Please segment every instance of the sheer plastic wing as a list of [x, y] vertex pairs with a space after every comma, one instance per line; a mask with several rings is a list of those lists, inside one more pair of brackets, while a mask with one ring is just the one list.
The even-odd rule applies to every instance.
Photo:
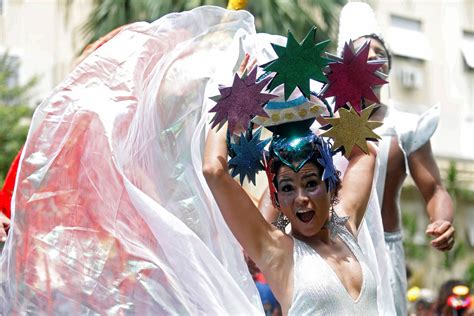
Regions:
[[8, 314], [28, 311], [36, 313], [164, 315], [169, 314], [263, 314], [258, 295], [245, 263], [239, 246], [226, 226], [202, 176], [201, 161], [208, 107], [207, 97], [216, 94], [218, 83], [232, 76], [239, 54], [239, 40], [243, 35], [255, 33], [253, 17], [245, 11], [228, 11], [215, 7], [203, 7], [188, 12], [168, 15], [153, 23], [136, 23], [127, 27], [83, 61], [51, 94], [36, 111], [22, 157], [14, 197], [12, 230], [1, 258], [2, 277], [1, 298], [2, 310]]

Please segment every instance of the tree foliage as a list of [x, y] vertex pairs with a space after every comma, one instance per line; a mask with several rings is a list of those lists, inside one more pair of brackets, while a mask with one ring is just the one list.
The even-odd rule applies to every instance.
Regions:
[[402, 222], [404, 230], [405, 237], [403, 243], [406, 257], [410, 260], [423, 260], [426, 256], [428, 249], [427, 242], [420, 242], [416, 237], [420, 229], [417, 221], [416, 212], [408, 210], [409, 211], [402, 211]]
[[33, 111], [28, 105], [29, 97], [29, 93], [36, 83], [38, 79], [32, 78], [24, 85], [16, 83], [16, 71], [19, 66], [18, 62], [6, 53], [0, 57], [0, 186], [1, 186], [11, 163], [25, 141], [29, 126], [29, 122]]
[[36, 77], [31, 78], [27, 83], [22, 85], [17, 83], [17, 71], [19, 67], [19, 62], [7, 53], [0, 56], [0, 105], [5, 106], [27, 106], [29, 99], [29, 90], [36, 85], [37, 81]]
[[[318, 41], [329, 38], [335, 38], [340, 9], [346, 1], [342, 0], [257, 0], [248, 0], [247, 10], [255, 16], [257, 31], [287, 36], [287, 30], [291, 30], [300, 41], [313, 24], [320, 28], [316, 35]], [[204, 5], [213, 5], [226, 7], [228, 1], [222, 0], [94, 0], [92, 10], [87, 20], [81, 29], [86, 39], [86, 43], [91, 43], [118, 27], [130, 23], [138, 21], [153, 21], [170, 12], [180, 12]], [[67, 16], [71, 13], [70, 11], [75, 0], [64, 0], [67, 10]]]
[[474, 289], [474, 261], [471, 261], [471, 262], [466, 270], [464, 278], [468, 283], [470, 285], [471, 289]]

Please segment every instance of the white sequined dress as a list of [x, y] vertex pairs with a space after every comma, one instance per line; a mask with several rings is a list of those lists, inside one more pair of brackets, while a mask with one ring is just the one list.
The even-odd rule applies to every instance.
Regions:
[[322, 257], [312, 248], [307, 244], [294, 238], [294, 248], [293, 252], [294, 262], [294, 283], [292, 304], [287, 315], [354, 315], [378, 315], [377, 306], [377, 296], [376, 281], [365, 260], [361, 250], [351, 233], [345, 228], [338, 233], [338, 237], [342, 239], [354, 255], [360, 264], [362, 271], [363, 281], [360, 293], [358, 298], [354, 300], [343, 285], [334, 271]]

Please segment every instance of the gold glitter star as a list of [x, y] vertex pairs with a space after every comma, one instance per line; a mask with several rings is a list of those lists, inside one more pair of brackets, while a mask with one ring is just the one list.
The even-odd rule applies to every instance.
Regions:
[[332, 127], [321, 135], [334, 138], [334, 143], [333, 147], [335, 150], [343, 146], [345, 158], [348, 158], [354, 146], [357, 145], [360, 149], [366, 153], [368, 153], [368, 149], [366, 140], [382, 139], [372, 130], [382, 125], [382, 122], [372, 121], [368, 120], [371, 113], [375, 105], [373, 105], [361, 111], [359, 116], [351, 106], [350, 111], [342, 107], [338, 112], [340, 116], [339, 118], [333, 118], [327, 119]]

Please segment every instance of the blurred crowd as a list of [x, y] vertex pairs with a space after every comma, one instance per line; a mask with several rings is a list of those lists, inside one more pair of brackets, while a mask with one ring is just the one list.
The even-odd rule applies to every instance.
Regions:
[[407, 297], [409, 304], [409, 315], [424, 316], [452, 315], [461, 316], [470, 316], [474, 315], [474, 305], [473, 303], [474, 297], [472, 292], [466, 281], [460, 280], [456, 280], [449, 280], [442, 284], [437, 293], [429, 289], [416, 287], [413, 287], [408, 290]]

